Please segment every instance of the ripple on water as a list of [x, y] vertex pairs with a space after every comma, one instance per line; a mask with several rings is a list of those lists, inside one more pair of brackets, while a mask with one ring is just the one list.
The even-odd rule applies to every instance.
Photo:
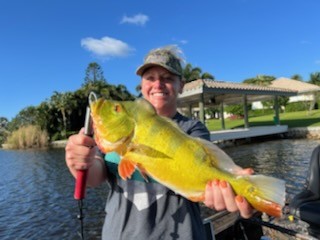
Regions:
[[312, 140], [304, 139], [292, 140], [287, 139], [283, 140], [280, 140], [250, 144], [246, 145], [231, 147], [224, 149], [234, 160], [238, 164], [243, 167], [253, 167], [256, 173], [259, 173], [268, 175], [283, 179], [286, 181], [287, 200], [290, 201], [292, 197], [303, 189], [308, 171], [309, 164], [312, 152], [316, 146], [320, 144], [320, 140]]

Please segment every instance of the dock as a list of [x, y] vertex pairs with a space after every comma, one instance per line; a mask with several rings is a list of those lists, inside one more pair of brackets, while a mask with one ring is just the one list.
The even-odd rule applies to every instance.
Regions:
[[228, 141], [229, 140], [243, 139], [255, 137], [265, 136], [277, 134], [283, 134], [288, 132], [288, 126], [286, 125], [277, 125], [273, 126], [264, 126], [245, 128], [240, 128], [224, 130], [215, 131], [211, 131], [210, 133], [211, 141], [214, 142]]

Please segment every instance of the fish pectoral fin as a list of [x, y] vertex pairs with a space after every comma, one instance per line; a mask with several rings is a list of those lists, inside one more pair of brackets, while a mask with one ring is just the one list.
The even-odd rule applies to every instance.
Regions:
[[140, 144], [131, 143], [128, 149], [128, 152], [134, 153], [139, 155], [146, 156], [152, 158], [164, 158], [169, 159], [170, 157], [164, 153], [158, 150], [153, 148], [146, 145]]
[[241, 167], [235, 164], [231, 157], [226, 154], [223, 150], [213, 143], [203, 139], [197, 138], [196, 141], [198, 141], [203, 147], [203, 148], [207, 154], [207, 156], [213, 156], [207, 158], [210, 163], [212, 167], [221, 169], [233, 174], [240, 175], [245, 175], [241, 173], [244, 171]]
[[131, 176], [135, 170], [136, 166], [136, 164], [129, 160], [125, 158], [122, 158], [118, 166], [118, 172], [120, 176], [123, 180], [130, 179], [131, 177]]

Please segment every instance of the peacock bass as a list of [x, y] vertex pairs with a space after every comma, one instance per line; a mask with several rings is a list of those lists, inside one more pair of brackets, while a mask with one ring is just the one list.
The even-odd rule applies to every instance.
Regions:
[[225, 152], [209, 141], [191, 137], [185, 133], [170, 119], [157, 115], [155, 110], [149, 102], [143, 99], [138, 99], [134, 101], [114, 101], [97, 98], [90, 102], [91, 113], [93, 124], [95, 139], [100, 150], [104, 153], [115, 151], [122, 157], [118, 167], [119, 175], [125, 180], [129, 178], [137, 168], [143, 176], [149, 176], [177, 193], [194, 202], [204, 201], [204, 194], [207, 182], [215, 179], [228, 181], [238, 195], [244, 196], [255, 209], [280, 218], [285, 199], [285, 181], [262, 175], [238, 175], [237, 173], [240, 169]]

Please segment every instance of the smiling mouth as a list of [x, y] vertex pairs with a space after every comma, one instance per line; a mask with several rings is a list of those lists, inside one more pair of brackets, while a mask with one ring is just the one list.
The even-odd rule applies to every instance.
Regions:
[[160, 96], [160, 97], [169, 95], [166, 93], [160, 92], [162, 93], [152, 93], [151, 96], [156, 96], [154, 97]]

